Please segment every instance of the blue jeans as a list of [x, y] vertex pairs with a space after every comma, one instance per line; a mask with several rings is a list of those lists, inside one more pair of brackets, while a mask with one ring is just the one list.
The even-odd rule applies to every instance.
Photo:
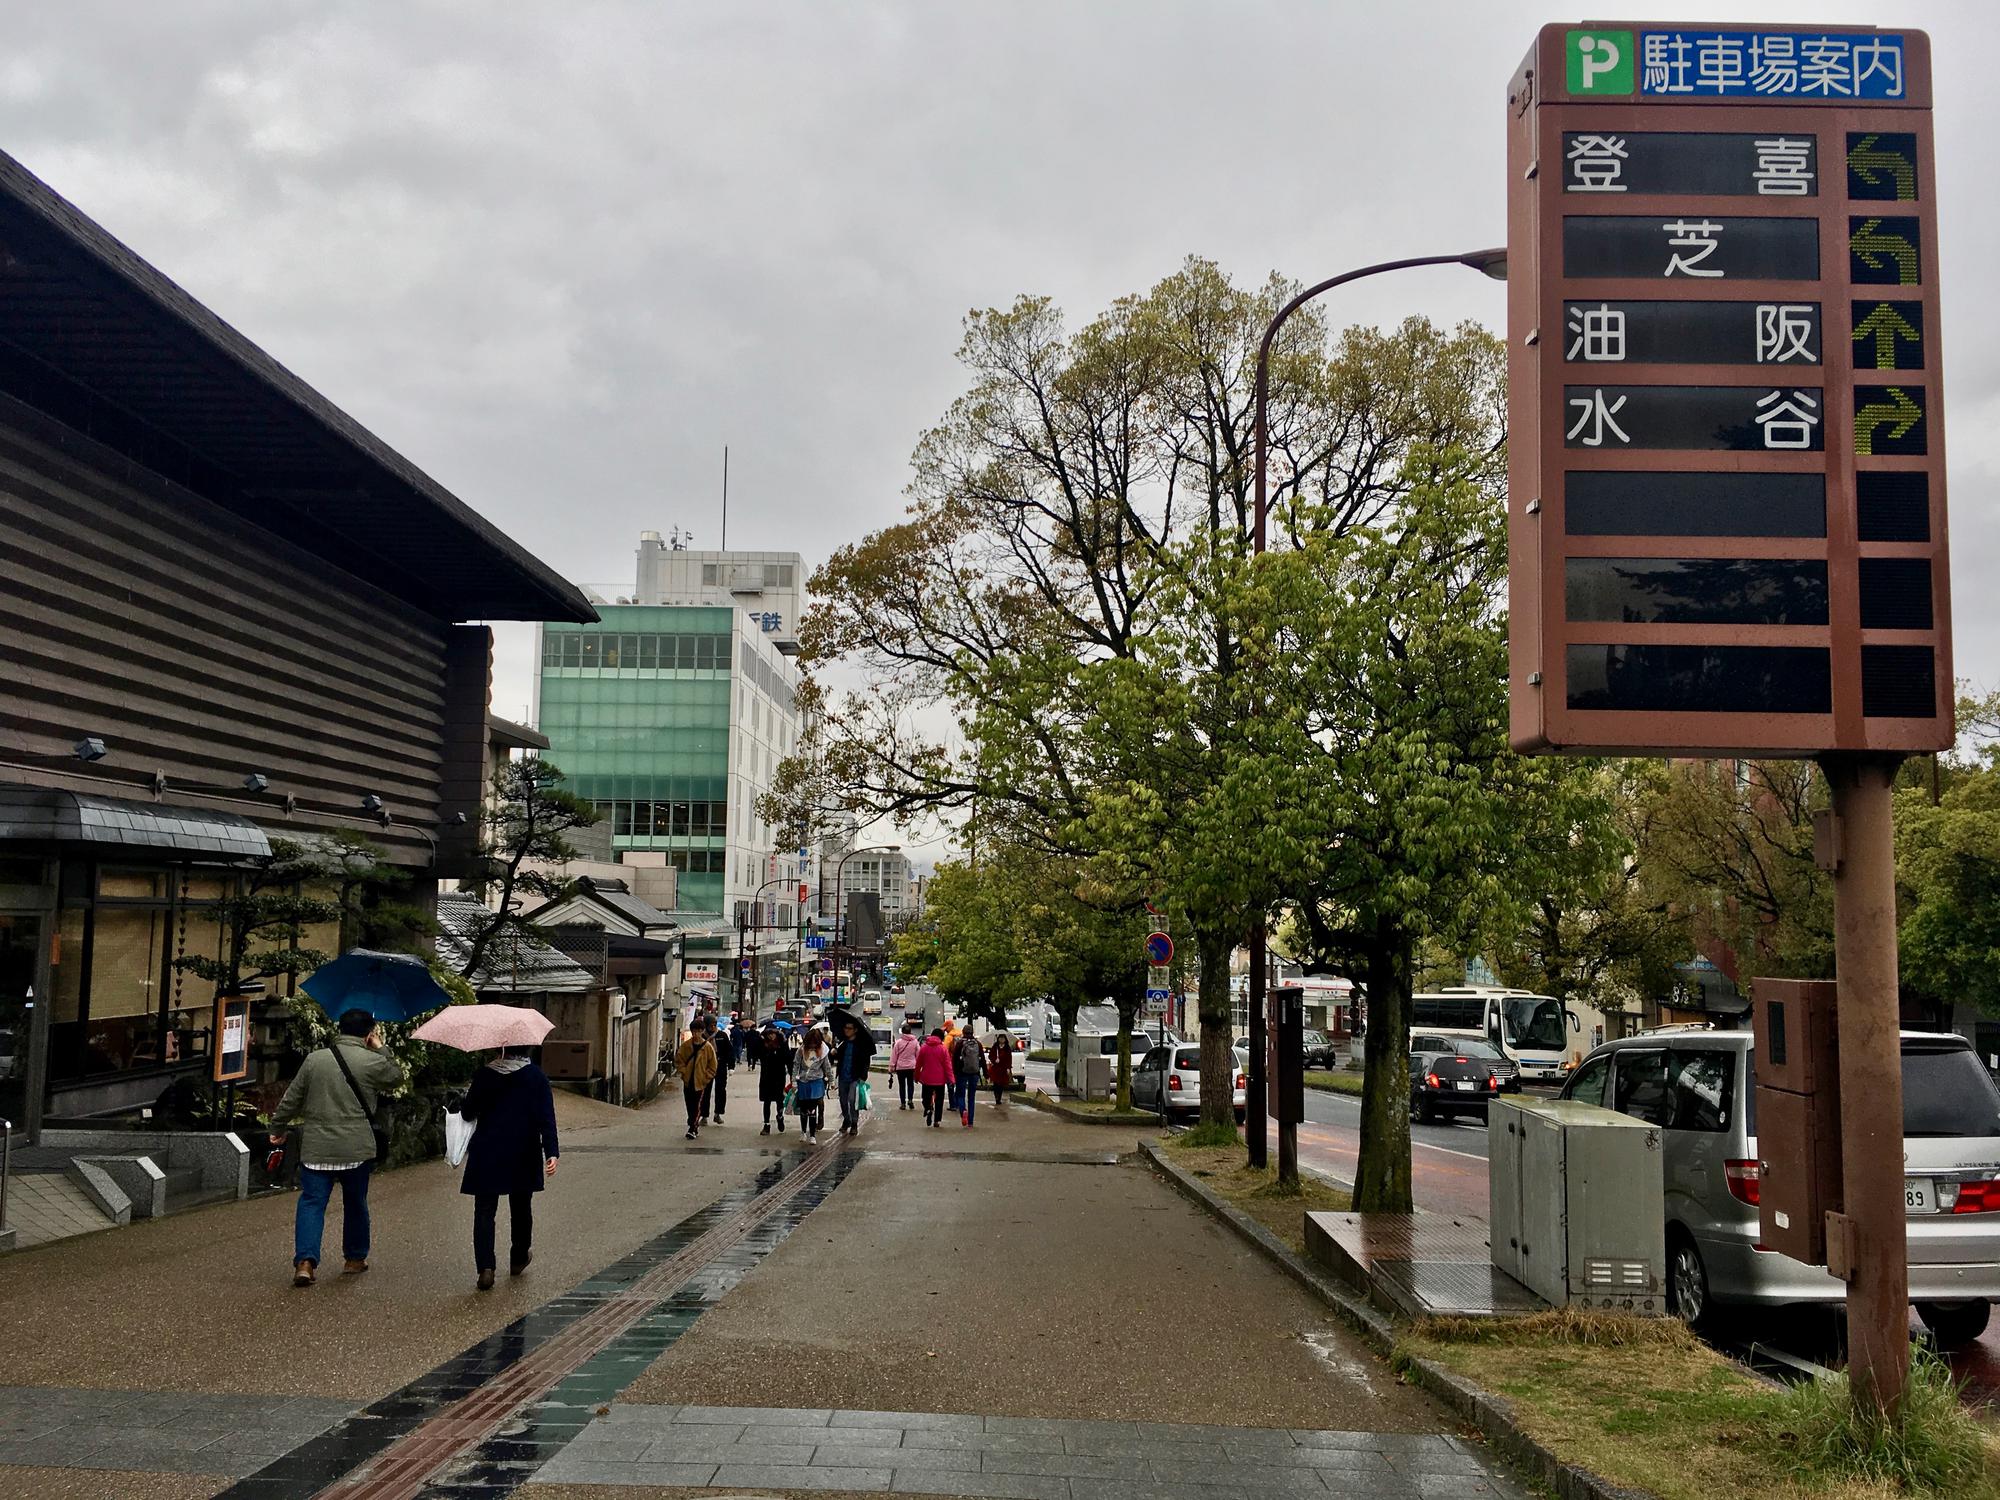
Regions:
[[327, 1208], [335, 1181], [339, 1182], [342, 1193], [342, 1244], [345, 1259], [366, 1260], [370, 1249], [370, 1218], [367, 1197], [373, 1162], [342, 1171], [330, 1172], [300, 1166], [300, 1193], [295, 1222], [295, 1260], [307, 1259], [319, 1263]]

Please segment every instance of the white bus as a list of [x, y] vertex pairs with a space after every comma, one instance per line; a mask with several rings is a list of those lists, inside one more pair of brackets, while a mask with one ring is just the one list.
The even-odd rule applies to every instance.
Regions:
[[1524, 1080], [1561, 1081], [1589, 1051], [1606, 1039], [1603, 1013], [1593, 1008], [1522, 990], [1469, 986], [1418, 993], [1413, 998], [1413, 1026], [1478, 1031], [1518, 1065]]

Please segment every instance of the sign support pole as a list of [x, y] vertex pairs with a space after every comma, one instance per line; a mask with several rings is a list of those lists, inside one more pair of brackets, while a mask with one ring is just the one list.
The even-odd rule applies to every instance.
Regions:
[[1858, 1409], [1893, 1415], [1902, 1407], [1909, 1371], [1907, 1221], [1903, 1192], [1902, 1088], [1892, 804], [1892, 784], [1899, 756], [1828, 755], [1821, 763], [1830, 787], [1838, 848], [1834, 878], [1836, 976], [1844, 1214], [1828, 1216], [1830, 1268], [1848, 1282], [1849, 1375]]

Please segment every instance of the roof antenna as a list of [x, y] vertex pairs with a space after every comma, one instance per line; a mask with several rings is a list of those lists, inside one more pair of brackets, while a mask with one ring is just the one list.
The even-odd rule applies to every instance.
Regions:
[[721, 540], [720, 550], [727, 551], [727, 511], [729, 448], [725, 444], [723, 457], [722, 490]]

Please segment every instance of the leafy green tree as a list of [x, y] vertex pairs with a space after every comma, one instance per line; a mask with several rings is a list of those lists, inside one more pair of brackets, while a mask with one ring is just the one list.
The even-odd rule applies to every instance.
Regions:
[[1609, 810], [1594, 766], [1567, 759], [1516, 757], [1508, 747], [1504, 508], [1484, 454], [1418, 455], [1420, 478], [1402, 506], [1377, 524], [1336, 531], [1299, 516], [1296, 543], [1268, 559], [1257, 581], [1260, 614], [1280, 632], [1267, 671], [1277, 688], [1268, 697], [1256, 797], [1287, 825], [1304, 858], [1290, 895], [1313, 962], [1353, 977], [1366, 997], [1365, 1080], [1354, 1203], [1365, 1212], [1410, 1210], [1407, 1043], [1416, 952], [1427, 937], [1462, 952], [1474, 950], [1481, 935], [1518, 920], [1523, 900], [1583, 843], [1598, 841]]
[[1628, 758], [1597, 763], [1588, 773], [1597, 783], [1607, 815], [1580, 826], [1567, 844], [1551, 846], [1543, 881], [1488, 940], [1500, 978], [1511, 985], [1602, 1008], [1621, 1003], [1628, 994], [1659, 994], [1671, 983], [1675, 965], [1692, 952], [1693, 932], [1686, 912], [1668, 898], [1646, 855], [1672, 779], [1665, 762]]
[[468, 978], [477, 972], [491, 949], [534, 939], [534, 929], [519, 914], [530, 898], [538, 905], [568, 896], [575, 884], [559, 870], [577, 854], [565, 835], [577, 828], [594, 825], [600, 818], [593, 804], [566, 790], [564, 772], [545, 758], [525, 758], [506, 761], [494, 769], [477, 854], [478, 874], [466, 882], [467, 889], [493, 908], [470, 941], [459, 972]]
[[336, 921], [343, 910], [337, 902], [309, 892], [312, 887], [325, 887], [332, 869], [327, 851], [312, 842], [273, 838], [270, 854], [243, 871], [236, 889], [218, 904], [223, 931], [222, 957], [186, 953], [173, 959], [173, 966], [209, 982], [226, 994], [251, 981], [310, 973], [335, 955], [299, 944], [305, 927]]

